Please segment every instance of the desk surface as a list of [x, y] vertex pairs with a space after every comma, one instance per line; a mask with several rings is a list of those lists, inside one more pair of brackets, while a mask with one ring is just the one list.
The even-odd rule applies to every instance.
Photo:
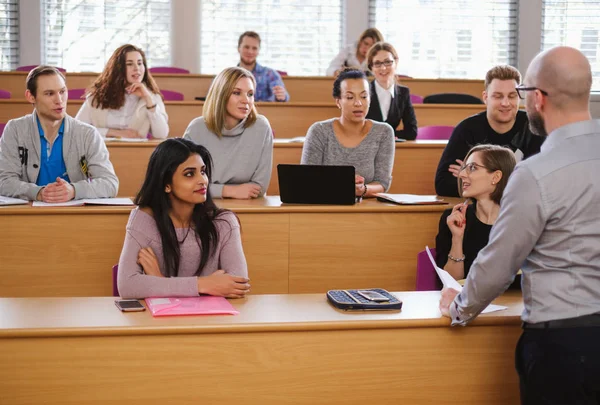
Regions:
[[[114, 297], [50, 298], [0, 298], [0, 338], [22, 337], [131, 335], [166, 334], [260, 332], [285, 331], [304, 331], [438, 327], [447, 327], [450, 320], [441, 316], [438, 307], [440, 292], [399, 292], [393, 293], [404, 302], [402, 310], [377, 312], [337, 310], [328, 303], [324, 294], [253, 295], [243, 299], [229, 301], [241, 314], [218, 316], [189, 316], [154, 318], [149, 311], [133, 313], [121, 313], [114, 304]], [[508, 292], [494, 302], [500, 305], [509, 306], [507, 310], [482, 315], [476, 320], [475, 325], [518, 325], [523, 306], [520, 292]]]

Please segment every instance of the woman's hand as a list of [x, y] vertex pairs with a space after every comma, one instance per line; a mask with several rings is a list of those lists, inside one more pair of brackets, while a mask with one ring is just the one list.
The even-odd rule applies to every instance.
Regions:
[[360, 197], [363, 195], [365, 188], [365, 178], [359, 175], [355, 175], [355, 196]]
[[447, 220], [447, 224], [451, 232], [453, 237], [457, 238], [461, 238], [464, 236], [464, 232], [466, 225], [466, 214], [467, 206], [464, 202], [453, 207], [452, 213], [448, 216]]
[[145, 100], [148, 108], [154, 104], [152, 98], [151, 94], [144, 83], [134, 83], [127, 87], [126, 88], [126, 92], [129, 94], [133, 94]]
[[151, 247], [141, 248], [138, 254], [138, 258], [137, 263], [142, 266], [143, 270], [146, 275], [158, 277], [164, 277], [160, 271], [160, 269], [157, 258], [153, 251]]
[[244, 298], [246, 294], [250, 291], [249, 279], [242, 277], [229, 275], [223, 270], [218, 270], [208, 276], [198, 278], [198, 292], [201, 294], [206, 294], [216, 296], [221, 296], [229, 298]]

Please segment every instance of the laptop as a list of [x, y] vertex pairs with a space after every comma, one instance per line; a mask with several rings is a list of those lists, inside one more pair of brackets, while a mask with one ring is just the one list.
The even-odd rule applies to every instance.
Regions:
[[355, 167], [349, 166], [309, 165], [287, 164], [279, 164], [277, 167], [281, 202], [285, 203], [298, 204], [317, 204], [350, 205], [356, 203], [355, 190]]

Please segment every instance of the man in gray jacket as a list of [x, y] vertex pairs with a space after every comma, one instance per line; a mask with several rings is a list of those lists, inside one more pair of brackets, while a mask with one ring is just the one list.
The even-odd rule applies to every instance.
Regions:
[[112, 197], [116, 196], [118, 189], [118, 182], [103, 139], [94, 127], [76, 120], [66, 114], [67, 97], [68, 93], [64, 76], [56, 68], [49, 66], [38, 66], [29, 73], [26, 82], [26, 98], [35, 108], [32, 114], [8, 121], [0, 141], [0, 195], [5, 196], [55, 203], [77, 199]]

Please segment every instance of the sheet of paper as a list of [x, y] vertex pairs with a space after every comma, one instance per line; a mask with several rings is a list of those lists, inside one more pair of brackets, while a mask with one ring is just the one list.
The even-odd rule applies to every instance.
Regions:
[[[445, 288], [451, 288], [456, 290], [460, 292], [463, 288], [458, 281], [453, 278], [447, 271], [438, 267], [434, 258], [428, 246], [426, 246], [426, 250], [429, 258]], [[482, 311], [482, 313], [487, 313], [494, 312], [507, 309], [509, 307], [491, 304]]]
[[60, 207], [79, 206], [83, 206], [84, 204], [84, 200], [72, 200], [67, 202], [59, 203], [48, 203], [40, 201], [34, 201], [32, 205], [34, 207]]
[[129, 198], [99, 198], [97, 199], [85, 199], [83, 200], [86, 205], [102, 205], [129, 206], [134, 205], [133, 201]]
[[128, 142], [132, 143], [139, 142], [146, 142], [149, 140], [146, 138], [104, 138], [105, 140], [105, 142]]
[[15, 205], [28, 204], [28, 200], [26, 200], [15, 198], [10, 197], [0, 196], [0, 206], [13, 205]]
[[400, 204], [409, 204], [432, 203], [443, 203], [443, 200], [441, 200], [435, 195], [423, 195], [401, 194], [377, 193], [376, 196], [384, 198]]

